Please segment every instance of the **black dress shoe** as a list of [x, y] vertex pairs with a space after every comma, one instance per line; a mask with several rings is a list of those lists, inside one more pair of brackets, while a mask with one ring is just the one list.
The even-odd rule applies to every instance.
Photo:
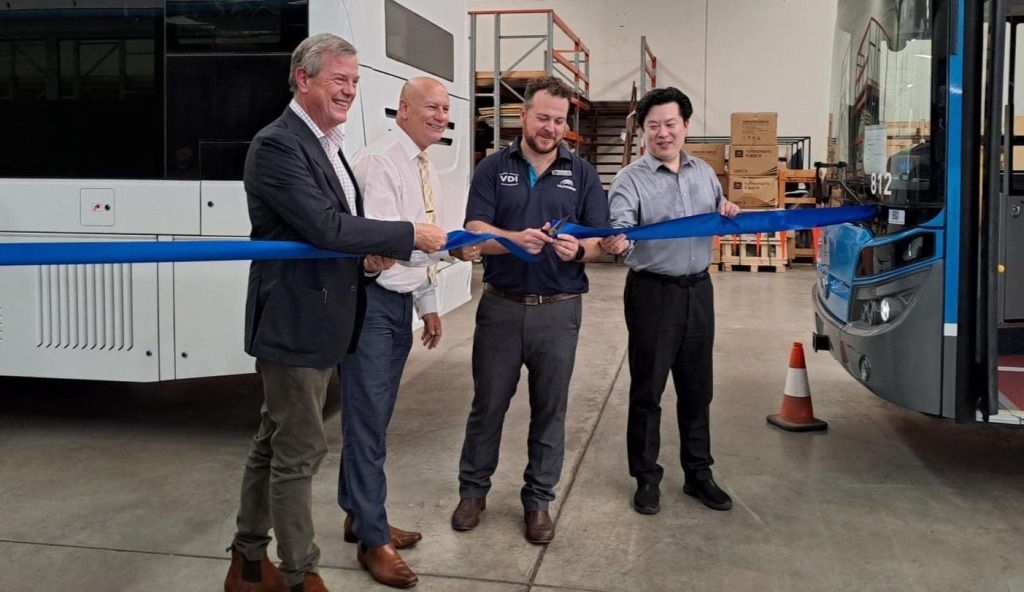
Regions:
[[646, 483], [639, 486], [636, 491], [633, 498], [633, 507], [637, 513], [650, 515], [658, 513], [660, 509], [660, 490], [657, 484]]
[[732, 505], [732, 501], [729, 495], [717, 485], [711, 477], [704, 480], [684, 483], [683, 492], [688, 495], [696, 497], [706, 506], [713, 509], [723, 511], [731, 509]]

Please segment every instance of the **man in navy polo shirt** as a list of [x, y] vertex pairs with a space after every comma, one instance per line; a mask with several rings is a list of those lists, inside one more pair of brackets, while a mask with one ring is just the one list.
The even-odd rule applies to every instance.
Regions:
[[479, 163], [472, 179], [464, 228], [505, 237], [531, 254], [540, 255], [540, 262], [526, 262], [514, 256], [495, 240], [483, 242], [484, 292], [477, 311], [472, 360], [475, 390], [460, 461], [460, 501], [450, 521], [454, 530], [465, 531], [477, 527], [498, 461], [503, 421], [524, 364], [528, 370], [531, 417], [528, 439], [528, 461], [520, 496], [525, 512], [525, 538], [534, 545], [551, 542], [555, 530], [547, 509], [563, 465], [565, 416], [581, 318], [581, 295], [589, 290], [583, 263], [607, 253], [622, 253], [628, 244], [623, 236], [579, 240], [566, 234], [551, 235], [551, 219], [565, 220], [587, 226], [604, 227], [609, 224], [609, 206], [597, 173], [590, 164], [575, 156], [561, 143], [573, 90], [555, 77], [536, 78], [527, 87], [521, 112], [524, 133], [508, 147], [489, 156]]

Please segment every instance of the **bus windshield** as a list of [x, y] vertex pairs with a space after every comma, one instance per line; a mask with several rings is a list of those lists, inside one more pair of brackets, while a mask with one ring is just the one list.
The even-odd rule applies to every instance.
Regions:
[[[833, 61], [829, 130], [831, 163], [842, 163], [833, 174], [833, 196], [846, 202], [873, 203], [889, 207], [888, 218], [891, 231], [903, 230], [932, 216], [944, 201], [943, 149], [944, 139], [939, 137], [942, 114], [945, 105], [940, 71], [941, 51], [935, 51], [932, 28], [935, 6], [942, 3], [931, 0], [839, 0]], [[878, 228], [884, 234], [888, 228]]]
[[9, 150], [0, 161], [0, 178], [59, 178], [173, 180], [240, 180], [249, 142], [259, 129], [281, 113], [290, 99], [285, 74], [289, 67], [291, 51], [308, 33], [308, 2], [304, 0], [241, 0], [226, 2], [207, 0], [81, 0], [65, 2], [10, 2], [0, 13], [0, 127], [7, 138], [16, 138], [17, 149]]

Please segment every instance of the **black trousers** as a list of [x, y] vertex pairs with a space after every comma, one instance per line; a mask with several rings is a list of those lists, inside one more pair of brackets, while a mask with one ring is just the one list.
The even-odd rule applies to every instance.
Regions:
[[467, 423], [459, 468], [460, 498], [485, 498], [491, 487], [491, 477], [497, 469], [504, 418], [517, 387], [523, 366], [527, 368], [530, 420], [527, 443], [528, 455], [520, 497], [525, 511], [547, 510], [563, 467], [565, 443], [565, 418], [582, 314], [582, 298], [537, 305], [524, 305], [484, 293], [477, 308], [472, 357], [474, 396]]
[[630, 271], [627, 276], [624, 293], [624, 310], [628, 333], [628, 356], [631, 376], [627, 428], [627, 450], [629, 473], [640, 483], [660, 484], [664, 469], [657, 463], [660, 447], [661, 400], [670, 371], [676, 391], [676, 410], [680, 441], [680, 461], [687, 481], [695, 481], [710, 478], [713, 461], [710, 451], [709, 408], [713, 392], [714, 297], [712, 284], [707, 274], [680, 278]]

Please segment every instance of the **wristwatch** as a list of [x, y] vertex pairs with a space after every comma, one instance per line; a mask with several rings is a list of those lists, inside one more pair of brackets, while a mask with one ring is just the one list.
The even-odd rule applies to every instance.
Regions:
[[573, 259], [575, 261], [581, 261], [584, 257], [586, 252], [584, 246], [580, 244], [575, 255]]

